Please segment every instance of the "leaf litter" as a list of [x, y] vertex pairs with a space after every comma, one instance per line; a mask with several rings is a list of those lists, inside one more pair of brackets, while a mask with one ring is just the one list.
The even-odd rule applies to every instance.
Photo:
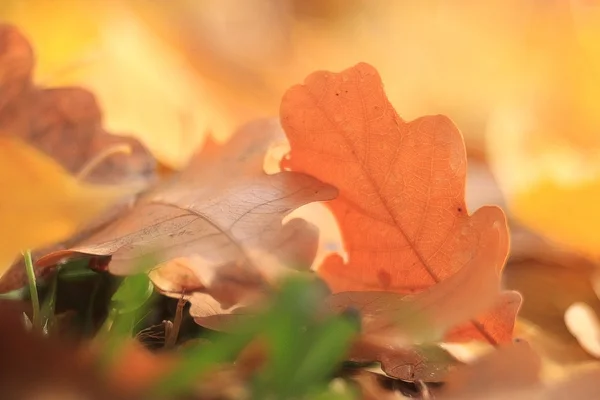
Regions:
[[[247, 124], [223, 146], [209, 140], [182, 171], [162, 179], [90, 230], [54, 248], [40, 249], [36, 262], [37, 271], [60, 266], [59, 271], [77, 259], [100, 260], [93, 268], [99, 273], [121, 276], [148, 273], [157, 293], [192, 303], [189, 312], [196, 323], [209, 329], [209, 339], [191, 352], [177, 345], [174, 358], [168, 353], [155, 356], [133, 344], [131, 357], [121, 353], [121, 360], [147, 366], [149, 372], [127, 377], [137, 366], [115, 368], [109, 382], [123, 393], [135, 395], [158, 389], [158, 393], [175, 395], [194, 387], [200, 397], [210, 377], [225, 379], [215, 390], [227, 399], [222, 389], [231, 384], [241, 389], [233, 396], [270, 395], [289, 397], [296, 390], [307, 390], [303, 396], [354, 396], [344, 377], [359, 383], [359, 393], [380, 393], [379, 382], [359, 365], [376, 361], [388, 376], [413, 382], [421, 398], [477, 398], [491, 390], [494, 398], [560, 398], [566, 392], [587, 396], [597, 370], [548, 387], [540, 378], [539, 356], [524, 343], [510, 344], [522, 295], [504, 289], [500, 278], [508, 257], [509, 235], [505, 214], [496, 206], [484, 206], [469, 215], [465, 202], [466, 153], [460, 132], [446, 116], [427, 116], [408, 123], [401, 119], [386, 98], [380, 76], [372, 66], [362, 63], [338, 73], [318, 71], [283, 95], [280, 120], [292, 151], [282, 162], [283, 171], [268, 175], [262, 170], [266, 150], [284, 134], [278, 123], [266, 119]], [[2, 59], [3, 77], [9, 77], [1, 104], [16, 113], [17, 118], [1, 117], [10, 133], [6, 146], [24, 139], [58, 161], [64, 170], [95, 183], [114, 184], [139, 179], [147, 183], [155, 164], [137, 143], [111, 136], [100, 128], [100, 113], [90, 94], [78, 88], [36, 89], [29, 80], [33, 64], [29, 45], [13, 28], [4, 27], [2, 40], [16, 43]], [[339, 224], [348, 260], [332, 254], [319, 265], [312, 265], [318, 244], [318, 229], [306, 220], [294, 219], [282, 225], [282, 218], [298, 207], [316, 201], [325, 202]], [[483, 341], [499, 349], [467, 367], [437, 346], [443, 342]], [[133, 151], [99, 167], [84, 168], [89, 157], [113, 158], [111, 147], [123, 144]], [[255, 362], [232, 364], [251, 343], [257, 343]], [[343, 377], [341, 387], [324, 385], [331, 374]], [[134, 313], [124, 332], [133, 333], [138, 315]], [[445, 387], [438, 391], [422, 382], [445, 382]], [[151, 268], [138, 269], [142, 260], [153, 259]], [[65, 138], [83, 140], [78, 146], [66, 145]], [[36, 115], [48, 115], [48, 123], [40, 125]], [[340, 369], [342, 359], [353, 362]], [[50, 342], [41, 342], [42, 348], [51, 348]], [[5, 342], [17, 343], [17, 335]]]

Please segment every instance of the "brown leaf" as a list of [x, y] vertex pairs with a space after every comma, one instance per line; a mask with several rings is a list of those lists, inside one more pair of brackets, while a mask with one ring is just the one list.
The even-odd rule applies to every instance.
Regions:
[[[62, 88], [48, 89], [35, 87], [31, 80], [34, 61], [31, 46], [16, 28], [8, 25], [0, 25], [0, 119], [0, 135], [20, 138], [52, 158], [70, 173], [77, 176], [77, 180], [95, 184], [126, 185], [128, 189], [142, 187], [154, 177], [155, 161], [146, 149], [137, 141], [129, 138], [112, 135], [101, 128], [101, 112], [93, 95], [82, 88]], [[68, 240], [48, 247], [55, 250], [68, 246], [74, 239], [79, 239], [119, 213], [129, 200], [125, 199], [123, 203], [116, 204]], [[17, 257], [14, 263], [0, 281], [0, 291], [4, 292], [22, 287], [27, 283], [21, 257]], [[39, 278], [50, 270], [37, 270]], [[37, 249], [36, 255], [49, 249]], [[35, 201], [45, 201], [40, 197]], [[13, 168], [18, 169], [19, 165], [15, 164]], [[129, 154], [123, 154], [126, 148]], [[29, 182], [31, 186], [37, 182]]]
[[[18, 132], [20, 136], [60, 162], [67, 170], [74, 174], [80, 174], [89, 163], [98, 157], [102, 158], [97, 167], [93, 168], [84, 178], [88, 182], [108, 184], [116, 184], [135, 181], [145, 181], [153, 177], [156, 163], [146, 148], [135, 139], [110, 134], [101, 127], [101, 112], [94, 96], [86, 90], [75, 87], [67, 87], [33, 91], [29, 104], [29, 129]], [[102, 157], [107, 151], [128, 148], [128, 151], [117, 151], [113, 154]]]
[[517, 227], [513, 232], [511, 255], [504, 274], [504, 280], [506, 287], [521, 292], [527, 300], [524, 304], [519, 316], [537, 325], [543, 329], [545, 333], [550, 334], [565, 343], [575, 343], [575, 339], [568, 331], [564, 323], [564, 314], [569, 306], [577, 302], [584, 302], [593, 307], [596, 313], [600, 313], [600, 303], [590, 281], [593, 274], [598, 268], [597, 262], [586, 257], [581, 254], [567, 249], [557, 244], [545, 240], [525, 229]]
[[[75, 87], [46, 89], [35, 87], [30, 79], [34, 64], [33, 51], [27, 41], [16, 28], [9, 25], [0, 25], [0, 105], [0, 130], [25, 140], [53, 158], [72, 174], [79, 174], [86, 165], [97, 158], [100, 158], [99, 165], [85, 175], [85, 180], [91, 183], [112, 184], [130, 182], [134, 180], [145, 181], [153, 176], [155, 166], [155, 160], [142, 145], [134, 139], [112, 135], [101, 128], [101, 112], [93, 95], [84, 89]], [[129, 155], [120, 152], [107, 156], [102, 154], [117, 146], [129, 148]]]
[[474, 362], [473, 364], [459, 368], [449, 374], [443, 391], [443, 396], [454, 397], [474, 397], [499, 392], [508, 388], [515, 390], [523, 389], [538, 384], [541, 365], [540, 358], [527, 343], [521, 342], [504, 346]]
[[0, 25], [0, 112], [12, 111], [11, 103], [22, 93], [30, 87], [30, 77], [34, 64], [32, 48], [26, 39], [13, 27], [9, 25]]
[[399, 346], [390, 346], [390, 341], [382, 341], [380, 336], [373, 337], [366, 335], [355, 342], [350, 350], [350, 360], [361, 363], [379, 361], [382, 369], [389, 376], [408, 381], [441, 382], [450, 369], [457, 364], [456, 360], [442, 348], [435, 345], [429, 345], [405, 347]]
[[[281, 134], [275, 121], [262, 121], [245, 126], [224, 146], [210, 143], [194, 158], [188, 168], [147, 194], [122, 218], [68, 250], [50, 254], [37, 261], [40, 267], [54, 264], [64, 258], [83, 255], [112, 256], [109, 269], [113, 274], [124, 275], [132, 273], [142, 255], [152, 255], [160, 269], [152, 274], [155, 284], [166, 291], [180, 293], [212, 288], [216, 290], [213, 294], [225, 302], [241, 301], [237, 292], [229, 292], [230, 284], [263, 288], [265, 279], [282, 270], [280, 259], [287, 263], [294, 261], [297, 266], [309, 262], [316, 245], [316, 231], [303, 223], [294, 222], [282, 225], [281, 219], [293, 209], [309, 202], [332, 199], [336, 194], [335, 189], [303, 174], [288, 171], [268, 176], [262, 169], [264, 156], [273, 139]], [[297, 249], [307, 250], [308, 255]]]
[[541, 365], [541, 358], [524, 342], [498, 348], [500, 349], [477, 360], [473, 364], [459, 368], [451, 373], [442, 391], [436, 398], [443, 400], [478, 400], [483, 398], [497, 400], [552, 400], [589, 399], [597, 397], [598, 381], [600, 377], [600, 370], [596, 368], [582, 373], [575, 374], [559, 382], [545, 383], [540, 379]]

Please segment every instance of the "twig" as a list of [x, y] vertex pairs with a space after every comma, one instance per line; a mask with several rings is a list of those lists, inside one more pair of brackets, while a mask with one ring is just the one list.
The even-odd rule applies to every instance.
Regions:
[[170, 329], [165, 329], [165, 343], [164, 348], [167, 349], [172, 348], [176, 343], [179, 333], [182, 321], [183, 309], [187, 302], [182, 295], [178, 302], [176, 311], [172, 326], [169, 326]]

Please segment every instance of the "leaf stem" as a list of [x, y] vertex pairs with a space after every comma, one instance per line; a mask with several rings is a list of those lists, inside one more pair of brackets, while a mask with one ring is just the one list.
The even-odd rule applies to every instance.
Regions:
[[40, 305], [38, 293], [37, 289], [36, 278], [32, 260], [31, 252], [32, 251], [28, 249], [22, 253], [24, 258], [25, 267], [28, 279], [28, 283], [30, 294], [31, 301], [32, 305], [32, 321], [34, 329], [41, 329], [40, 309]]

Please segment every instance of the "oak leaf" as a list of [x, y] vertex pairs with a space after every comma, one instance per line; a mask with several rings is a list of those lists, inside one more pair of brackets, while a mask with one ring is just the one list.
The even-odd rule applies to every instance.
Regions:
[[243, 128], [225, 145], [217, 145], [211, 142], [195, 156], [189, 166], [179, 174], [143, 196], [129, 212], [100, 231], [67, 250], [52, 253], [38, 260], [37, 265], [41, 267], [52, 265], [67, 257], [87, 255], [112, 257], [107, 269], [114, 274], [125, 275], [133, 272], [137, 260], [146, 255], [152, 255], [159, 268], [150, 273], [154, 283], [165, 293], [180, 296], [182, 292], [206, 291], [225, 304], [233, 304], [245, 297], [244, 292], [252, 293], [264, 289], [267, 279], [288, 268], [278, 269], [284, 264], [295, 266], [310, 266], [317, 246], [317, 233], [307, 222], [298, 221], [282, 225], [282, 218], [294, 209], [306, 203], [332, 199], [336, 194], [336, 189], [307, 175], [294, 172], [281, 172], [270, 176], [263, 172], [263, 161], [270, 143], [282, 134], [278, 124], [268, 121], [259, 121]]
[[362, 63], [340, 73], [316, 72], [305, 79], [305, 84], [292, 87], [284, 96], [281, 107], [281, 121], [290, 142], [291, 151], [285, 163], [291, 170], [307, 173], [339, 188], [339, 197], [328, 203], [339, 224], [349, 260], [346, 264], [337, 254], [327, 258], [319, 268], [319, 273], [334, 291], [391, 291], [401, 293], [419, 292], [456, 274], [478, 254], [478, 249], [489, 235], [498, 235], [492, 251], [481, 255], [479, 262], [499, 277], [508, 254], [508, 233], [503, 212], [495, 206], [484, 206], [469, 216], [464, 199], [465, 189], [466, 159], [464, 144], [458, 129], [444, 116], [428, 116], [409, 122], [403, 121], [386, 98], [380, 77], [374, 68]]
[[407, 357], [407, 351], [416, 338], [409, 332], [417, 317], [428, 318], [426, 330], [452, 341], [482, 340], [494, 344], [511, 340], [515, 317], [522, 300], [517, 292], [501, 292], [500, 277], [508, 254], [509, 242], [507, 223], [502, 210], [494, 206], [484, 206], [469, 216], [465, 202], [466, 155], [461, 134], [448, 118], [439, 115], [423, 117], [411, 122], [403, 121], [386, 98], [380, 77], [372, 66], [362, 63], [339, 73], [317, 72], [307, 77], [304, 84], [292, 87], [284, 96], [281, 107], [281, 121], [290, 143], [290, 153], [281, 165], [294, 171], [307, 173], [338, 188], [339, 196], [327, 204], [338, 222], [347, 255], [347, 263], [338, 255], [330, 255], [318, 268], [318, 272], [335, 293], [330, 304], [337, 308], [352, 307], [362, 312], [364, 333], [350, 355], [356, 360], [378, 359], [387, 373], [404, 379], [411, 378], [423, 357]]

